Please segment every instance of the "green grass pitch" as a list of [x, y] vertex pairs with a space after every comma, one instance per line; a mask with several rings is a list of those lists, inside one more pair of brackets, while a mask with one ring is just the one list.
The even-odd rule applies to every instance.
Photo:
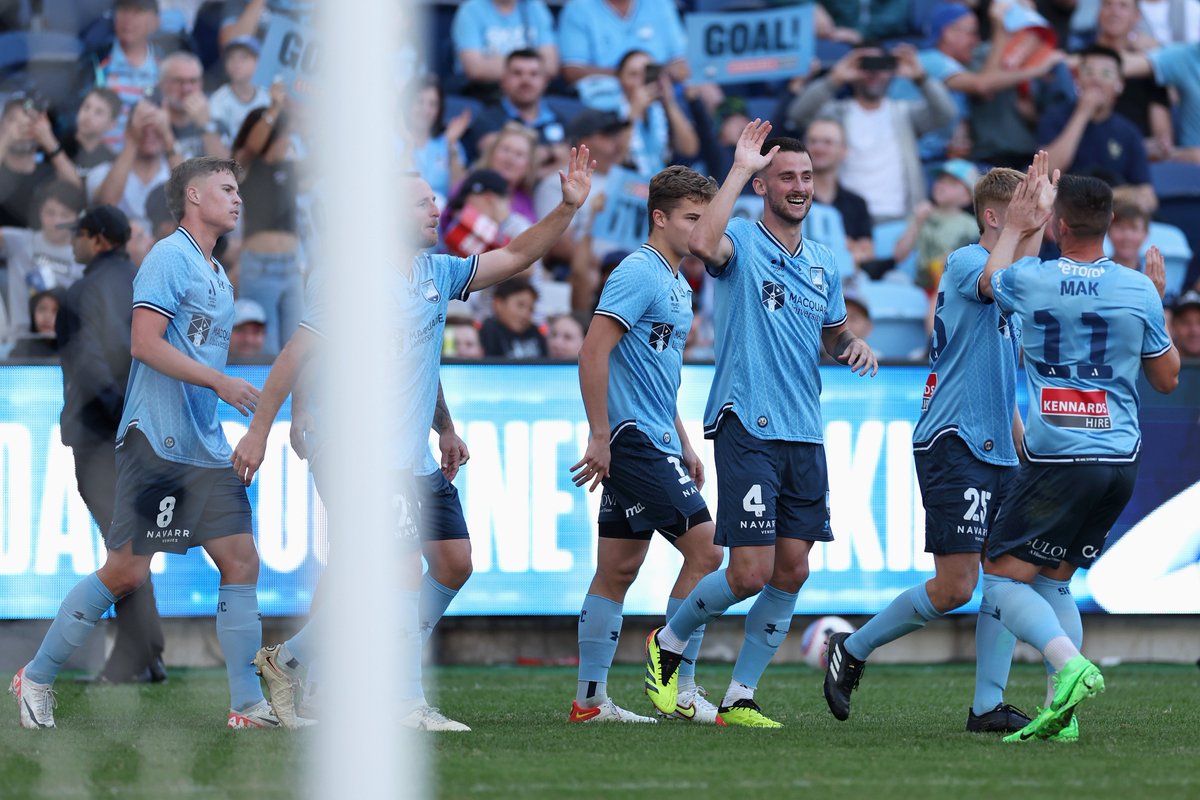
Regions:
[[[807, 795], [883, 798], [1122, 798], [1200, 798], [1200, 671], [1191, 666], [1120, 666], [1104, 669], [1109, 691], [1081, 706], [1081, 742], [1003, 745], [998, 738], [963, 732], [974, 677], [971, 665], [905, 667], [872, 665], [855, 695], [853, 717], [838, 724], [824, 706], [818, 673], [803, 667], [780, 665], [769, 669], [758, 696], [766, 711], [786, 724], [782, 731], [723, 729], [670, 721], [655, 726], [569, 725], [565, 722], [576, 681], [570, 668], [445, 668], [438, 670], [438, 702], [448, 714], [473, 726], [473, 733], [431, 735], [438, 798], [629, 798], [652, 797], [788, 798]], [[165, 687], [84, 687], [62, 679], [56, 731], [20, 731], [10, 697], [0, 723], [0, 798], [302, 797], [310, 736], [282, 731], [231, 732], [222, 728], [226, 681], [221, 670], [176, 670]], [[1044, 673], [1035, 666], [1018, 666], [1010, 683], [1009, 700], [1029, 710], [1044, 697]], [[617, 667], [609, 687], [617, 702], [646, 713], [650, 705], [640, 693], [640, 668]], [[729, 678], [730, 665], [701, 665], [700, 678], [717, 694]]]

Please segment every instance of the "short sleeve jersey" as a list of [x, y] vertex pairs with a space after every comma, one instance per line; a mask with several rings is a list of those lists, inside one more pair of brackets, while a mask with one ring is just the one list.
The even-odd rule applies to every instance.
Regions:
[[[1101, 122], [1091, 121], [1085, 128], [1069, 171], [1107, 170], [1130, 184], [1150, 184], [1149, 162], [1141, 134], [1133, 123], [1115, 112]], [[1050, 109], [1041, 116], [1038, 127], [1038, 139], [1043, 147], [1054, 141], [1066, 127], [1074, 106], [1061, 105]]]
[[1155, 77], [1160, 84], [1173, 87], [1179, 92], [1180, 101], [1173, 109], [1176, 121], [1180, 147], [1200, 147], [1200, 43], [1167, 45], [1149, 54]]
[[995, 302], [1004, 313], [1021, 315], [1030, 405], [1025, 435], [1025, 449], [1031, 462], [1086, 462], [1127, 463], [1136, 459], [1140, 446], [1137, 381], [1142, 359], [1164, 355], [1172, 346], [1165, 329], [1162, 302], [1148, 277], [1105, 258], [1089, 264], [1064, 258], [1044, 262], [1028, 257], [991, 277]]
[[[518, 0], [510, 11], [502, 12], [492, 0], [467, 0], [459, 6], [452, 21], [451, 36], [457, 59], [463, 51], [477, 51], [486, 56], [505, 56], [516, 50], [541, 47], [555, 44], [554, 23], [550, 12], [543, 0]], [[461, 60], [457, 60], [456, 69], [462, 73]]]
[[1014, 466], [1019, 462], [1010, 431], [1016, 408], [1016, 365], [1020, 342], [1020, 322], [978, 293], [978, 282], [990, 253], [977, 243], [951, 252], [939, 284], [930, 353], [930, 371], [924, 391], [921, 416], [914, 431], [914, 451], [927, 450], [943, 435], [958, 435], [977, 459], [993, 465]]
[[823, 329], [843, 324], [847, 315], [835, 256], [826, 246], [803, 239], [795, 252], [789, 252], [762, 222], [733, 218], [724, 233], [734, 250], [724, 267], [708, 269], [714, 279], [715, 374], [705, 413], [705, 436], [714, 437], [722, 416], [732, 410], [751, 434], [760, 439], [818, 443], [823, 442], [819, 366]]
[[610, 429], [614, 439], [626, 427], [632, 426], [643, 432], [658, 449], [671, 454], [679, 454], [681, 450], [674, 424], [685, 344], [693, 320], [691, 288], [682, 274], [676, 274], [663, 255], [648, 243], [622, 260], [605, 283], [595, 314], [612, 318], [626, 331], [611, 353], [607, 396]]
[[[168, 318], [165, 340], [193, 361], [222, 372], [226, 365], [234, 312], [233, 288], [222, 266], [214, 259], [208, 261], [191, 235], [181, 227], [153, 247], [136, 273], [133, 286], [133, 307], [151, 310]], [[202, 467], [229, 467], [232, 452], [218, 419], [218, 396], [213, 390], [168, 377], [135, 359], [132, 363], [126, 401], [117, 436], [122, 440], [131, 427], [139, 428], [161, 459]]]
[[619, 16], [604, 0], [569, 0], [562, 8], [559, 19], [559, 44], [563, 65], [614, 68], [625, 53], [637, 49], [647, 52], [656, 62], [665, 64], [686, 54], [686, 39], [683, 24], [672, 0], [633, 0], [628, 17]]

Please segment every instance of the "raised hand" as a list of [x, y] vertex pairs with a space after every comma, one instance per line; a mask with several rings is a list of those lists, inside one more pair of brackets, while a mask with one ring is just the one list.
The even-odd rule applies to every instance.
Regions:
[[590, 152], [586, 144], [572, 148], [568, 164], [568, 170], [565, 175], [562, 170], [558, 170], [563, 196], [563, 203], [578, 209], [586, 199], [590, 190], [593, 171], [597, 162], [590, 160]]
[[896, 76], [914, 81], [918, 81], [925, 76], [925, 70], [919, 60], [917, 48], [909, 44], [900, 44], [893, 48], [891, 53], [897, 60]]
[[1039, 150], [1035, 155], [1031, 168], [1034, 172], [1037, 185], [1037, 205], [1039, 210], [1047, 214], [1051, 213], [1057, 194], [1057, 186], [1060, 176], [1060, 170], [1056, 169], [1051, 173], [1049, 169], [1049, 156], [1047, 151]]
[[761, 150], [772, 129], [772, 123], [755, 118], [752, 122], [748, 123], [742, 132], [736, 145], [734, 159], [734, 167], [743, 169], [755, 174], [770, 164], [778, 150], [778, 145], [764, 155]]
[[452, 118], [447, 124], [445, 128], [445, 136], [449, 142], [459, 142], [469, 127], [472, 120], [471, 112], [469, 108], [464, 108], [461, 112]]
[[1155, 246], [1151, 246], [1148, 250], [1145, 257], [1145, 274], [1153, 283], [1161, 299], [1164, 297], [1166, 286], [1165, 261], [1159, 249]]

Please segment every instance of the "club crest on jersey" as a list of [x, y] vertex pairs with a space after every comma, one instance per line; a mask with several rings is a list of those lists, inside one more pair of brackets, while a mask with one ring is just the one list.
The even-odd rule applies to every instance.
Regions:
[[762, 290], [761, 301], [764, 307], [770, 312], [777, 311], [783, 307], [786, 294], [786, 287], [780, 283], [769, 281], [762, 281]]
[[434, 280], [428, 279], [421, 283], [420, 289], [423, 296], [426, 300], [432, 303], [436, 303], [440, 301], [441, 297]]
[[673, 325], [666, 323], [652, 323], [649, 338], [649, 344], [656, 352], [661, 353], [668, 349], [673, 332]]
[[1047, 387], [1041, 389], [1040, 406], [1041, 415], [1046, 422], [1059, 427], [1095, 430], [1109, 430], [1112, 426], [1107, 399], [1107, 392], [1103, 390], [1085, 390]]
[[814, 287], [824, 290], [825, 286], [825, 276], [824, 269], [819, 267], [813, 267], [810, 271], [810, 277]]
[[193, 314], [188, 328], [187, 337], [195, 347], [199, 347], [205, 344], [208, 340], [212, 325], [212, 319], [198, 314]]

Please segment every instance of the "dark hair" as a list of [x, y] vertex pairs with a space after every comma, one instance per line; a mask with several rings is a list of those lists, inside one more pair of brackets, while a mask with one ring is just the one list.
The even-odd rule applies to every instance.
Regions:
[[620, 74], [623, 70], [630, 59], [635, 56], [640, 55], [644, 55], [653, 60], [653, 57], [646, 51], [638, 49], [632, 49], [625, 53], [618, 62], [615, 69], [615, 74]]
[[89, 96], [96, 96], [107, 105], [114, 119], [119, 118], [123, 104], [119, 96], [113, 91], [106, 87], [94, 87], [87, 92], [85, 99]]
[[437, 111], [430, 134], [431, 138], [440, 136], [445, 128], [444, 118], [445, 114], [445, 93], [438, 75], [428, 73], [419, 76], [410, 83], [408, 89], [410, 99], [415, 100], [417, 96], [422, 90], [432, 88], [437, 92]]
[[[264, 106], [255, 108], [248, 112], [234, 139], [231, 149], [231, 153], [236, 153], [244, 147], [251, 131], [261, 118], [268, 112], [269, 108]], [[270, 148], [286, 131], [288, 119], [286, 112], [280, 112], [271, 128], [271, 132], [262, 148], [261, 152], [266, 153]]]
[[40, 214], [45, 202], [52, 199], [57, 201], [73, 212], [77, 214], [86, 207], [86, 197], [83, 191], [79, 187], [61, 180], [55, 180], [39, 185], [33, 193], [31, 204], [30, 228], [40, 229]]
[[541, 55], [537, 50], [530, 48], [522, 48], [511, 51], [505, 58], [505, 64], [506, 68], [510, 65], [512, 61], [519, 59], [536, 60], [542, 64], [542, 59]]
[[506, 280], [496, 285], [493, 291], [493, 298], [496, 300], [504, 300], [511, 296], [524, 292], [528, 292], [532, 294], [536, 300], [539, 295], [538, 291], [527, 278], [521, 277], [515, 277]]
[[236, 160], [209, 156], [203, 156], [185, 160], [173, 169], [166, 184], [166, 199], [169, 212], [176, 221], [182, 221], [185, 205], [185, 193], [188, 186], [194, 179], [222, 172], [229, 172], [238, 180], [244, 171]]
[[780, 152], [789, 152], [808, 153], [807, 149], [802, 141], [793, 137], [781, 136], [768, 138], [761, 147], [760, 154], [765, 155], [771, 151], [774, 147], [778, 146]]
[[1102, 238], [1108, 230], [1112, 216], [1113, 196], [1111, 187], [1100, 179], [1075, 175], [1064, 175], [1059, 179], [1057, 195], [1054, 206], [1055, 213], [1066, 225], [1073, 236], [1082, 239]]
[[38, 292], [30, 296], [29, 300], [28, 309], [30, 321], [29, 326], [30, 333], [37, 334], [36, 321], [36, 309], [41, 300], [48, 297], [53, 299], [60, 310], [62, 305], [62, 298], [60, 292], [56, 289], [46, 289]]
[[653, 215], [655, 210], [660, 210], [667, 216], [685, 200], [691, 200], [705, 204], [711, 201], [717, 191], [716, 182], [711, 178], [702, 176], [693, 169], [679, 165], [673, 165], [662, 170], [651, 178], [649, 185], [647, 206], [651, 229], [653, 229]]
[[1116, 50], [1099, 44], [1092, 44], [1079, 51], [1078, 54], [1081, 58], [1086, 58], [1090, 56], [1096, 56], [1108, 58], [1114, 60], [1120, 66], [1122, 63], [1122, 57]]

